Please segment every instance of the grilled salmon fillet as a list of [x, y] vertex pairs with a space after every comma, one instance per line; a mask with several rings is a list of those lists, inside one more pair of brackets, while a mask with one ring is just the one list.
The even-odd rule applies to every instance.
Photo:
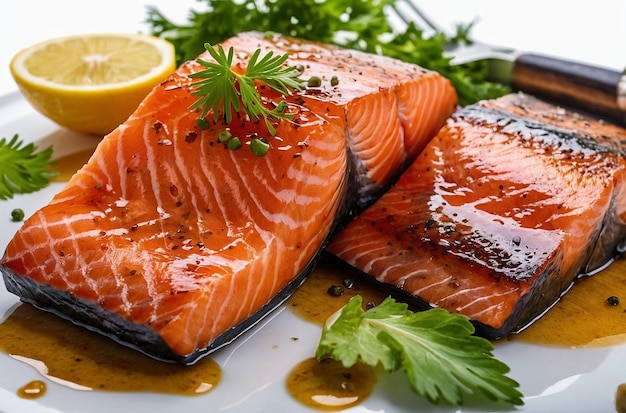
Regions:
[[489, 338], [499, 338], [521, 329], [543, 313], [567, 290], [578, 275], [591, 274], [611, 262], [621, 248], [626, 232], [626, 164], [624, 157], [626, 130], [592, 118], [564, 110], [523, 94], [511, 94], [496, 100], [485, 101], [462, 109], [453, 116], [390, 190], [337, 234], [326, 249], [329, 253], [376, 280], [418, 308], [441, 307], [466, 316], [475, 322], [478, 332]]
[[[395, 60], [281, 36], [267, 37], [258, 33], [245, 33], [223, 42], [223, 48], [234, 47], [236, 71], [244, 68], [248, 57], [256, 50], [290, 53], [288, 64], [305, 66], [304, 77], [320, 76], [323, 85], [287, 96], [289, 119], [274, 120], [275, 136], [270, 135], [264, 122], [255, 122], [238, 113], [228, 126], [220, 120], [204, 130], [197, 126], [198, 112], [189, 109], [198, 97], [192, 96], [192, 74], [204, 68], [196, 60], [185, 63], [147, 96], [130, 118], [102, 140], [88, 162], [48, 204], [28, 219], [10, 242], [0, 264], [7, 289], [25, 300], [163, 361], [190, 363], [233, 340], [283, 301], [301, 284], [337, 224], [368, 205], [392, 184], [456, 108], [456, 94], [449, 81], [438, 74]], [[264, 137], [271, 146], [266, 156], [257, 157], [245, 146], [234, 152], [218, 142], [218, 134], [226, 128], [247, 143], [251, 137]], [[283, 98], [260, 83], [263, 103], [272, 109]], [[212, 60], [207, 52], [200, 58]], [[329, 83], [335, 75], [339, 84]]]

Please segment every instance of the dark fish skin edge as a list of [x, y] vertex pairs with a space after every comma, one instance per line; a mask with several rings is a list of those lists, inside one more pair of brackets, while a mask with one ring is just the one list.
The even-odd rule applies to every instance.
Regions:
[[[8, 291], [20, 297], [21, 301], [29, 303], [41, 310], [49, 312], [80, 326], [103, 335], [124, 346], [131, 348], [159, 361], [187, 365], [192, 365], [202, 358], [231, 343], [253, 327], [288, 299], [304, 282], [315, 266], [317, 258], [330, 239], [331, 233], [320, 247], [316, 255], [299, 274], [266, 304], [243, 321], [227, 330], [214, 339], [208, 347], [197, 350], [190, 354], [182, 356], [173, 352], [156, 332], [145, 325], [133, 323], [115, 313], [105, 310], [96, 303], [76, 297], [68, 292], [37, 282], [26, 276], [19, 275], [10, 269], [0, 264], [0, 271]], [[353, 185], [346, 182], [354, 180], [352, 168], [348, 167], [345, 174], [346, 184], [343, 185], [344, 197], [338, 217], [346, 215], [354, 207], [350, 197], [344, 194], [352, 191]], [[340, 219], [336, 218], [334, 228], [339, 225]]]
[[21, 301], [29, 303], [39, 309], [52, 313], [77, 325], [105, 336], [120, 344], [138, 351], [154, 359], [165, 362], [192, 365], [205, 356], [229, 344], [254, 326], [290, 297], [303, 282], [314, 267], [314, 261], [276, 295], [273, 299], [251, 316], [242, 322], [221, 334], [206, 348], [198, 350], [186, 356], [181, 356], [172, 352], [159, 335], [147, 326], [133, 323], [114, 313], [110, 312], [91, 302], [76, 297], [69, 293], [37, 282], [27, 277], [17, 275], [9, 269], [0, 264], [0, 270], [2, 274], [8, 291], [19, 296]]
[[[567, 274], [562, 274], [560, 252], [557, 252], [546, 267], [540, 270], [530, 292], [518, 300], [513, 311], [507, 320], [498, 328], [487, 325], [471, 320], [476, 329], [476, 334], [492, 340], [501, 339], [525, 329], [555, 305], [572, 286], [578, 278], [591, 275], [607, 267], [626, 250], [626, 225], [620, 222], [616, 210], [616, 202], [612, 202], [603, 220], [589, 240], [589, 247], [578, 261], [580, 265]], [[559, 121], [545, 122], [516, 115], [507, 111], [474, 104], [461, 109], [452, 115], [452, 119], [462, 119], [496, 126], [501, 129], [513, 131], [529, 138], [550, 142], [567, 142], [568, 147], [583, 148], [598, 153], [603, 153], [626, 157], [626, 141], [610, 136], [590, 133], [582, 129], [572, 130], [561, 125]], [[394, 285], [380, 282], [370, 275], [329, 253], [325, 253], [324, 258], [361, 280], [370, 282], [376, 287], [401, 301], [405, 302], [415, 311], [426, 310], [432, 308], [428, 302]], [[513, 104], [521, 107], [538, 102], [534, 97], [521, 93], [513, 97]], [[579, 120], [584, 123], [584, 117], [577, 115]]]
[[0, 264], [0, 268], [7, 290], [19, 297], [21, 301], [29, 303], [41, 310], [49, 312], [80, 326], [105, 336], [122, 345], [138, 351], [154, 359], [164, 362], [191, 365], [204, 357], [229, 344], [253, 327], [288, 299], [304, 282], [314, 268], [318, 258], [334, 233], [341, 225], [377, 199], [388, 188], [382, 188], [373, 183], [367, 197], [363, 198], [358, 196], [358, 178], [355, 173], [357, 161], [348, 147], [349, 162], [344, 175], [343, 200], [331, 231], [324, 242], [319, 248], [317, 255], [302, 271], [271, 300], [261, 308], [242, 322], [230, 328], [215, 339], [209, 346], [184, 356], [174, 353], [154, 330], [147, 326], [130, 322], [117, 314], [104, 309], [96, 303], [78, 298], [66, 291], [56, 289], [48, 285], [37, 282], [28, 277], [21, 276]]
[[[544, 294], [540, 291], [534, 291], [518, 301], [512, 316], [501, 327], [497, 329], [474, 320], [470, 320], [474, 327], [476, 335], [492, 340], [497, 340], [518, 332], [529, 326], [529, 319], [534, 320], [542, 315], [558, 302], [559, 297], [555, 300], [552, 294]], [[433, 308], [428, 302], [394, 285], [381, 283], [366, 273], [350, 265], [330, 253], [325, 253], [322, 258], [328, 261], [333, 266], [356, 278], [361, 282], [369, 283], [372, 287], [388, 294], [401, 302], [407, 303], [412, 311], [424, 311]], [[561, 291], [567, 291], [573, 284], [572, 280], [568, 279], [564, 282], [550, 286], [550, 290]], [[552, 271], [558, 271], [558, 265], [553, 262], [551, 266], [545, 269], [541, 274], [541, 278], [547, 279]], [[543, 286], [546, 284], [538, 281], [537, 285]]]

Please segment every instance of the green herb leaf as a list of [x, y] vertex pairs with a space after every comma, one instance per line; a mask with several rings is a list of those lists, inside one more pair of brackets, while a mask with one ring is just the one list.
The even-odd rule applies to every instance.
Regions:
[[449, 78], [456, 88], [462, 105], [500, 96], [511, 91], [507, 86], [489, 81], [488, 62], [476, 62], [463, 65], [450, 65], [450, 58], [443, 55], [446, 44], [457, 41], [471, 42], [470, 31], [474, 23], [457, 26], [457, 33], [448, 37], [441, 33], [428, 37], [412, 23], [402, 33], [395, 33], [387, 19], [385, 9], [395, 4], [394, 0], [277, 0], [262, 2], [264, 7], [259, 7], [257, 0], [204, 0], [206, 11], [192, 11], [186, 24], [176, 24], [153, 7], [148, 8], [147, 22], [152, 34], [165, 38], [175, 45], [178, 63], [196, 58], [202, 51], [202, 45], [206, 42], [216, 44], [238, 33], [251, 30], [270, 31], [309, 40], [332, 44], [373, 53], [381, 53], [437, 71]]
[[25, 145], [21, 142], [17, 134], [9, 141], [5, 138], [0, 139], [0, 200], [4, 200], [12, 198], [14, 194], [27, 193], [31, 193], [41, 189], [47, 186], [51, 177], [55, 176], [59, 173], [49, 168], [53, 163], [49, 160], [53, 152], [52, 146], [42, 151], [36, 153], [37, 147], [32, 143]]
[[231, 46], [227, 53], [220, 44], [216, 51], [210, 44], [206, 42], [205, 47], [215, 62], [198, 59], [199, 63], [205, 66], [204, 70], [191, 74], [190, 77], [202, 79], [194, 83], [193, 95], [201, 96], [191, 107], [191, 109], [201, 108], [201, 117], [205, 117], [209, 111], [213, 111], [213, 118], [215, 122], [222, 115], [225, 123], [229, 124], [232, 120], [232, 111], [239, 112], [243, 109], [245, 113], [255, 120], [264, 119], [269, 132], [275, 134], [275, 130], [269, 118], [291, 118], [291, 115], [284, 112], [285, 106], [282, 101], [272, 109], [267, 108], [261, 100], [255, 81], [263, 82], [276, 91], [283, 95], [289, 94], [291, 90], [299, 90], [303, 89], [302, 82], [299, 78], [300, 72], [295, 66], [284, 67], [288, 54], [276, 56], [271, 50], [259, 59], [261, 50], [257, 49], [250, 58], [244, 74], [239, 74], [232, 69], [234, 50]]
[[490, 341], [474, 335], [474, 327], [464, 316], [450, 313], [443, 309], [433, 309], [421, 312], [411, 312], [406, 304], [387, 298], [379, 305], [366, 311], [362, 307], [362, 298], [357, 295], [350, 300], [346, 306], [328, 319], [323, 329], [316, 353], [318, 360], [329, 357], [339, 361], [347, 368], [359, 361], [372, 366], [381, 365], [389, 372], [402, 368], [406, 373], [412, 390], [434, 403], [444, 401], [453, 405], [462, 405], [464, 393], [472, 394], [478, 389], [491, 400], [523, 405], [522, 395], [518, 389], [518, 383], [505, 375], [509, 370], [508, 366], [495, 358], [492, 353], [494, 347]]
[[430, 37], [426, 37], [423, 31], [411, 23], [404, 32], [397, 35], [381, 46], [381, 52], [388, 56], [413, 63], [438, 72], [451, 81], [456, 89], [460, 105], [467, 105], [483, 99], [489, 99], [498, 97], [510, 92], [510, 87], [489, 81], [489, 69], [487, 61], [476, 61], [461, 65], [450, 65], [451, 58], [444, 55], [445, 47], [450, 43], [458, 41], [470, 42], [469, 35], [470, 26], [457, 25], [457, 32], [454, 36], [449, 37], [442, 33], [438, 33]]

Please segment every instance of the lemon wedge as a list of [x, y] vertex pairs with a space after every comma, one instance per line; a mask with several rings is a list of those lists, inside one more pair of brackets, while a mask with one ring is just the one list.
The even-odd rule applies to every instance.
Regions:
[[176, 67], [174, 46], [167, 41], [153, 36], [140, 34], [88, 34], [49, 40], [26, 48], [15, 55], [10, 64], [11, 73], [24, 96], [35, 109], [60, 125], [78, 132], [103, 135], [110, 132], [129, 117], [153, 87], [165, 79]]

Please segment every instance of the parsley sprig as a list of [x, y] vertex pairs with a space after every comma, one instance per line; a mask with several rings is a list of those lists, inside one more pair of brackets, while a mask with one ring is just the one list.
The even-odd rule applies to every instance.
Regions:
[[242, 111], [256, 121], [264, 120], [270, 134], [274, 135], [276, 132], [269, 118], [289, 118], [293, 116], [285, 112], [286, 104], [284, 100], [276, 104], [272, 110], [263, 104], [255, 81], [261, 81], [285, 97], [293, 90], [303, 90], [303, 81], [299, 78], [301, 71], [295, 66], [284, 66], [289, 54], [275, 55], [271, 50], [261, 57], [261, 49], [257, 49], [251, 56], [244, 73], [240, 74], [233, 70], [233, 62], [234, 50], [231, 46], [227, 53], [221, 45], [217, 45], [217, 50], [210, 44], [206, 42], [205, 47], [215, 62], [197, 59], [207, 69], [191, 74], [190, 77], [202, 79], [194, 83], [194, 90], [191, 94], [201, 96], [191, 107], [191, 109], [201, 108], [201, 117], [205, 117], [212, 109], [214, 122], [222, 115], [225, 123], [229, 124], [232, 119], [232, 111], [238, 112]]
[[16, 194], [32, 193], [47, 186], [51, 177], [56, 176], [59, 172], [49, 169], [53, 163], [50, 160], [53, 151], [52, 147], [36, 152], [37, 148], [35, 144], [31, 143], [24, 145], [16, 133], [10, 141], [5, 138], [0, 139], [0, 200], [6, 200], [11, 198]]
[[238, 33], [253, 30], [274, 32], [301, 38], [390, 56], [434, 70], [449, 78], [456, 87], [461, 105], [466, 105], [480, 100], [498, 97], [510, 91], [508, 86], [492, 82], [489, 78], [489, 64], [486, 60], [460, 65], [450, 65], [450, 57], [445, 55], [446, 46], [453, 41], [470, 41], [471, 25], [457, 25], [457, 33], [449, 36], [443, 33], [438, 33], [432, 36], [426, 34], [413, 24], [409, 24], [403, 32], [395, 32], [387, 16], [386, 9], [396, 4], [395, 0], [281, 0], [264, 1], [252, 0], [201, 0], [206, 9], [191, 10], [187, 23], [179, 24], [170, 19], [154, 7], [148, 7], [146, 20], [152, 34], [165, 38], [175, 45], [178, 63], [193, 59], [201, 52], [204, 42], [217, 44]]
[[505, 375], [510, 368], [492, 355], [493, 344], [486, 339], [473, 335], [474, 327], [466, 318], [439, 308], [418, 312], [409, 311], [407, 304], [397, 302], [391, 298], [386, 298], [381, 304], [366, 311], [362, 310], [362, 298], [358, 295], [349, 300], [348, 304], [328, 319], [323, 329], [316, 353], [318, 360], [329, 357], [339, 361], [347, 368], [359, 361], [372, 366], [381, 365], [390, 373], [401, 368], [406, 372], [412, 390], [435, 404], [444, 401], [453, 405], [460, 405], [463, 401], [463, 393], [473, 393], [478, 389], [491, 400], [523, 405], [522, 395], [517, 388], [518, 383]]

